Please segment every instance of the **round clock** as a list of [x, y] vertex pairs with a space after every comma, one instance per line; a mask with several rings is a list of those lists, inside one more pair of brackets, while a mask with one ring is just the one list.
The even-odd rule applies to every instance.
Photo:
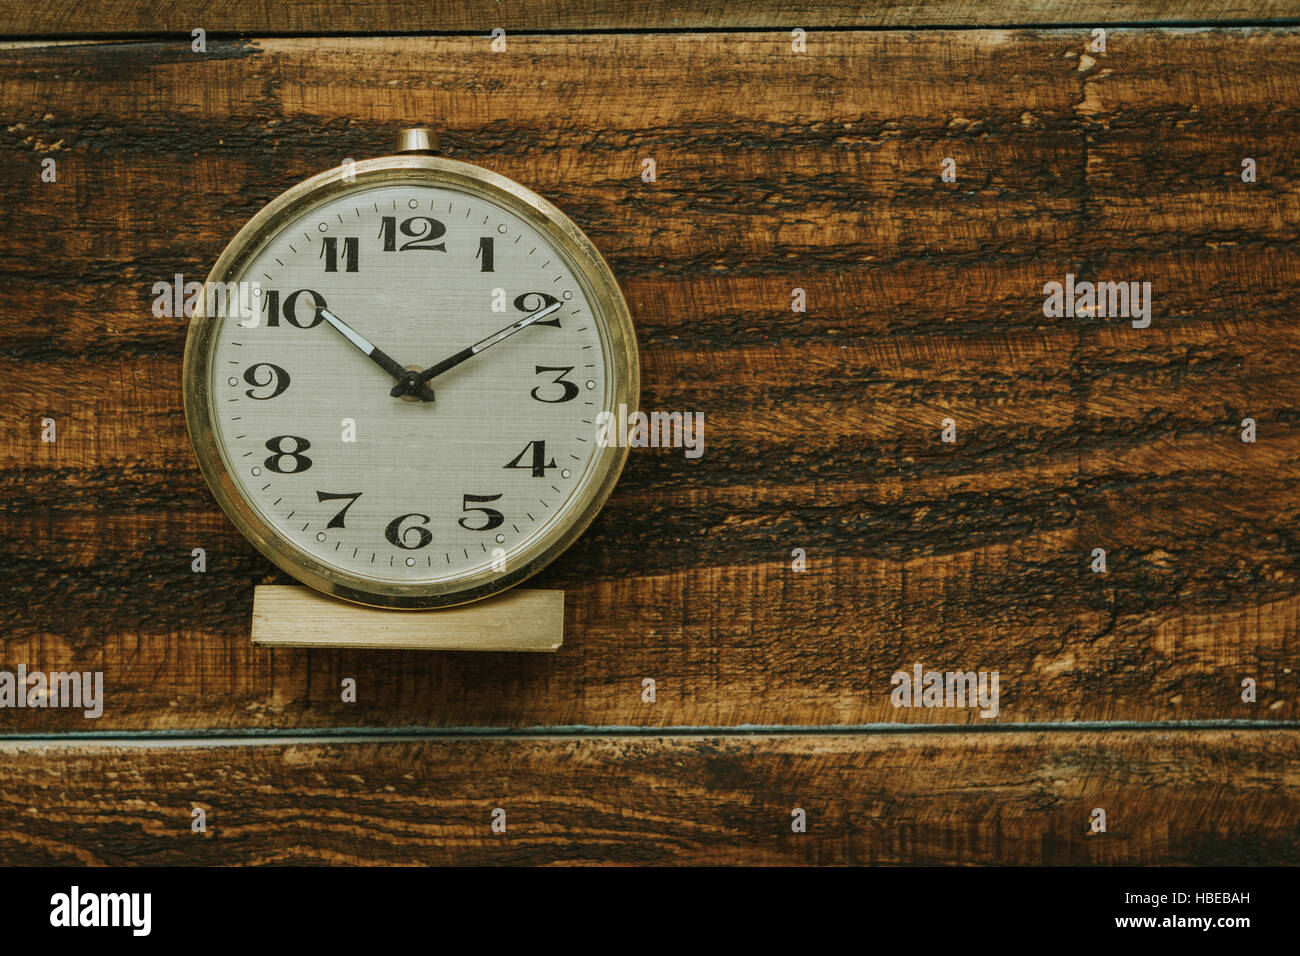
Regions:
[[184, 399], [187, 424], [202, 473], [221, 507], [240, 531], [273, 563], [305, 584], [352, 602], [391, 608], [437, 608], [476, 600], [513, 586], [546, 566], [585, 530], [608, 497], [626, 459], [627, 448], [601, 437], [601, 415], [624, 415], [638, 405], [639, 367], [633, 326], [615, 277], [588, 238], [552, 204], [507, 178], [473, 165], [430, 155], [425, 131], [404, 131], [397, 155], [358, 162], [314, 176], [277, 197], [240, 230], [216, 262], [190, 325], [184, 357]]

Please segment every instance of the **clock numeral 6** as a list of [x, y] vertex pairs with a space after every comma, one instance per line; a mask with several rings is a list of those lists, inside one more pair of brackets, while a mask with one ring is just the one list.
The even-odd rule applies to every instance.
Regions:
[[[290, 381], [289, 373], [282, 368], [270, 363], [257, 363], [246, 369], [243, 375], [245, 382], [257, 388], [273, 387], [271, 394], [260, 395], [254, 394], [254, 389], [247, 389], [245, 393], [249, 398], [257, 400], [268, 400], [276, 397], [281, 394], [289, 387]], [[266, 369], [267, 373], [264, 381], [258, 381], [258, 369]]]
[[[321, 310], [327, 308], [327, 303], [323, 296], [311, 289], [303, 289], [290, 293], [284, 300], [282, 312], [280, 291], [267, 291], [263, 298], [264, 308], [267, 312], [267, 327], [279, 327], [281, 314], [290, 325], [302, 329], [313, 328], [323, 320]], [[305, 325], [297, 318], [296, 311], [299, 297], [305, 295], [310, 296], [313, 306], [313, 320]]]
[[[284, 435], [266, 440], [265, 447], [273, 453], [263, 462], [267, 469], [278, 474], [296, 474], [307, 471], [312, 465], [312, 460], [302, 453], [312, 446], [306, 438]], [[292, 467], [282, 467], [284, 459], [289, 459], [292, 463]], [[294, 442], [293, 448], [283, 448], [284, 442]]]
[[400, 223], [400, 230], [403, 235], [413, 238], [398, 247], [396, 243], [398, 227], [396, 217], [392, 216], [383, 216], [381, 222], [380, 237], [383, 241], [382, 250], [386, 252], [414, 250], [425, 250], [446, 252], [445, 242], [435, 242], [446, 233], [446, 226], [438, 220], [423, 216], [407, 218]]
[[[431, 520], [428, 515], [417, 513], [408, 513], [397, 517], [388, 524], [385, 531], [385, 536], [388, 541], [395, 546], [406, 550], [416, 550], [427, 546], [432, 540], [432, 533], [425, 527]], [[402, 523], [410, 518], [420, 519], [420, 523], [409, 525], [405, 529], [401, 528]], [[416, 543], [408, 543], [413, 532], [416, 537]]]
[[[510, 462], [502, 467], [518, 469], [531, 469], [532, 477], [545, 477], [546, 469], [557, 467], [553, 459], [546, 464], [545, 440], [536, 440], [528, 443], [520, 453]], [[531, 464], [519, 464], [532, 448], [532, 457]]]
[[[557, 304], [560, 300], [546, 293], [540, 292], [527, 292], [516, 297], [513, 304], [516, 309], [525, 313], [531, 314]], [[557, 313], [553, 318], [538, 321], [532, 324], [536, 326], [548, 326], [560, 328], [560, 319]]]
[[566, 380], [564, 375], [573, 371], [573, 367], [557, 367], [535, 366], [535, 374], [542, 374], [548, 372], [557, 372], [561, 374], [552, 380], [552, 384], [561, 385], [564, 393], [558, 398], [545, 398], [538, 394], [543, 386], [534, 387], [530, 393], [533, 399], [545, 403], [561, 403], [570, 401], [579, 394], [579, 388], [576, 383]]
[[467, 523], [467, 518], [461, 517], [457, 523], [466, 530], [483, 532], [492, 530], [502, 525], [505, 519], [503, 514], [495, 509], [484, 507], [470, 507], [471, 503], [483, 503], [496, 501], [501, 498], [503, 494], [487, 495], [464, 494], [462, 510], [467, 512], [474, 511], [480, 512], [486, 516], [486, 520], [482, 525], [475, 527]]

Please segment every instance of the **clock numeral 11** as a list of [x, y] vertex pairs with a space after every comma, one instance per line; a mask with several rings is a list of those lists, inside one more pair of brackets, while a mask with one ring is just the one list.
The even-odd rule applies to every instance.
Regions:
[[[325, 272], [329, 273], [338, 272], [338, 242], [336, 237], [325, 237], [322, 241], [321, 257], [325, 260]], [[352, 273], [358, 272], [359, 241], [357, 237], [344, 237], [345, 272]]]

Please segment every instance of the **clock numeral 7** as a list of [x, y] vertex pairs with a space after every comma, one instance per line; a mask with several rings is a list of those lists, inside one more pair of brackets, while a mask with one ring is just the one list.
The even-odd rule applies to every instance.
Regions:
[[[531, 469], [531, 477], [545, 477], [546, 470], [557, 467], [554, 459], [546, 463], [545, 440], [535, 440], [528, 443], [520, 453], [510, 462], [502, 467], [517, 469]], [[531, 464], [519, 464], [532, 448], [532, 457]]]
[[[321, 258], [325, 259], [325, 272], [338, 272], [338, 242], [336, 237], [325, 237], [322, 241]], [[357, 237], [344, 237], [345, 272], [352, 273], [358, 272], [359, 241]]]
[[467, 512], [474, 511], [480, 512], [486, 516], [486, 520], [482, 525], [475, 527], [466, 523], [466, 517], [461, 517], [457, 523], [466, 530], [483, 532], [492, 530], [502, 525], [505, 519], [503, 514], [495, 509], [484, 507], [470, 507], [471, 503], [484, 503], [496, 501], [501, 498], [503, 494], [487, 495], [464, 494], [462, 510]]
[[328, 493], [317, 490], [318, 502], [347, 499], [348, 503], [336, 514], [329, 521], [325, 528], [345, 528], [345, 517], [350, 508], [363, 493]]

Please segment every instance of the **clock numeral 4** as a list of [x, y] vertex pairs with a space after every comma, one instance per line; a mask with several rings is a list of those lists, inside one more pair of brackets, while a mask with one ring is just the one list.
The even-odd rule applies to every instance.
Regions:
[[[303, 289], [290, 293], [284, 300], [282, 310], [280, 291], [269, 291], [265, 293], [263, 307], [267, 314], [266, 327], [279, 327], [281, 314], [290, 325], [300, 329], [313, 328], [324, 320], [320, 310], [327, 308], [327, 303], [323, 296], [311, 289]], [[310, 323], [304, 324], [300, 321], [296, 313], [299, 297], [305, 294], [311, 298], [313, 310], [313, 317]]]
[[329, 521], [325, 528], [345, 528], [345, 517], [350, 508], [363, 493], [329, 493], [317, 491], [318, 502], [347, 499], [348, 503], [336, 514]]
[[[307, 439], [296, 436], [284, 435], [266, 440], [265, 447], [273, 453], [265, 460], [264, 465], [269, 471], [286, 475], [306, 472], [312, 465], [312, 460], [303, 453], [312, 446]], [[292, 467], [283, 467], [283, 462], [287, 459], [292, 463]], [[290, 448], [283, 447], [285, 442], [293, 442], [294, 446]]]
[[502, 525], [505, 519], [503, 514], [495, 509], [480, 506], [470, 507], [471, 503], [481, 504], [495, 501], [501, 498], [503, 494], [483, 495], [464, 494], [462, 510], [468, 512], [481, 512], [487, 519], [482, 525], [475, 527], [467, 523], [467, 518], [461, 517], [457, 523], [466, 530], [483, 532], [492, 530]]
[[[532, 477], [545, 477], [545, 470], [556, 467], [554, 459], [546, 463], [545, 440], [535, 440], [528, 443], [520, 453], [510, 462], [502, 467], [520, 469], [531, 469]], [[532, 448], [531, 464], [520, 464]]]
[[[385, 529], [385, 536], [388, 541], [395, 546], [406, 550], [417, 550], [430, 544], [433, 538], [432, 534], [425, 525], [429, 523], [431, 519], [428, 515], [417, 513], [408, 513], [394, 518]], [[412, 518], [420, 519], [419, 523], [411, 524], [404, 528], [401, 527], [405, 521]], [[411, 534], [416, 536], [413, 544], [411, 538]]]

